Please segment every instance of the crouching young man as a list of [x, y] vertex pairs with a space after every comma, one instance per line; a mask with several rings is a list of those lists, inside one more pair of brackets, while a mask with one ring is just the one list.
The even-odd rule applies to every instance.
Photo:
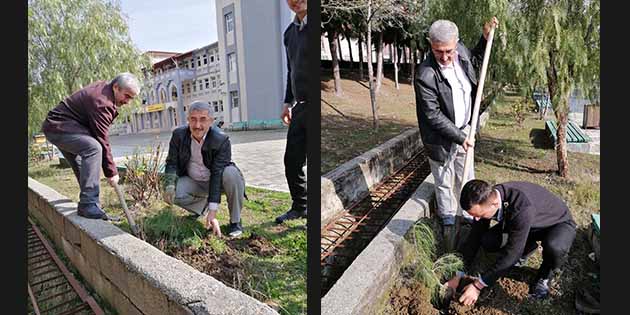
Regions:
[[[530, 298], [543, 299], [549, 295], [549, 282], [556, 275], [565, 261], [576, 234], [576, 225], [566, 204], [559, 198], [543, 187], [530, 182], [508, 182], [492, 186], [481, 180], [471, 180], [465, 184], [461, 192], [460, 203], [463, 209], [475, 218], [470, 234], [460, 249], [466, 265], [470, 267], [480, 247], [489, 252], [500, 252], [496, 262], [466, 287], [459, 301], [466, 305], [474, 304], [482, 290], [488, 286], [492, 285], [512, 267], [523, 265], [528, 257], [535, 252], [538, 247], [537, 241], [541, 242], [543, 259], [534, 282], [530, 286]], [[448, 285], [453, 289], [457, 288], [462, 272], [449, 281]], [[492, 220], [497, 221], [496, 225], [489, 227]]]
[[215, 235], [221, 236], [220, 226], [216, 216], [222, 192], [226, 194], [230, 216], [230, 223], [228, 229], [229, 236], [234, 237], [241, 235], [243, 231], [240, 218], [241, 211], [245, 194], [245, 183], [243, 175], [231, 159], [231, 146], [229, 138], [217, 127], [212, 127], [214, 121], [209, 104], [205, 102], [195, 101], [189, 105], [187, 121], [189, 125], [176, 128], [173, 132], [171, 137], [165, 170], [165, 186], [164, 199], [167, 203], [177, 205], [199, 216], [206, 216], [207, 229], [212, 228]]

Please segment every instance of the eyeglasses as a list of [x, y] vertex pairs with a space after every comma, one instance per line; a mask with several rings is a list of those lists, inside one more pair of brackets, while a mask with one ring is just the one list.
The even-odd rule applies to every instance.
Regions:
[[456, 51], [456, 49], [444, 50], [438, 50], [432, 49], [434, 55], [439, 56], [445, 55], [448, 56], [453, 56]]

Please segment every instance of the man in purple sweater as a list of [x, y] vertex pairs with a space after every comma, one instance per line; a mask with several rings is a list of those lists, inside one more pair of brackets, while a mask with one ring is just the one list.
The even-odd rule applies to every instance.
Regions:
[[130, 73], [121, 73], [110, 81], [97, 81], [75, 92], [63, 100], [49, 112], [42, 126], [42, 130], [48, 140], [58, 147], [71, 166], [80, 186], [80, 193], [78, 207], [78, 215], [93, 219], [110, 219], [101, 208], [99, 200], [100, 186], [100, 167], [111, 186], [118, 183], [119, 177], [110, 148], [108, 130], [113, 121], [118, 115], [118, 108], [133, 99], [139, 92], [140, 86], [136, 77]]

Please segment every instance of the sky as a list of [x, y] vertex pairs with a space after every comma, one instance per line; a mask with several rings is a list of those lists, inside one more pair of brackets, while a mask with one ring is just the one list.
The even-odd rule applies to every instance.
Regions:
[[205, 46], [217, 41], [216, 14], [215, 0], [154, 0], [150, 1], [142, 0], [120, 0], [123, 13], [127, 18], [130, 36], [137, 48], [143, 52], [149, 50], [175, 52], [181, 53]]

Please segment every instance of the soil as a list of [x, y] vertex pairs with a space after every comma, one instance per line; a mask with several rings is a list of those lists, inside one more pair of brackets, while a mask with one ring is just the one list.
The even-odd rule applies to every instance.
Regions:
[[263, 237], [252, 233], [250, 237], [243, 239], [232, 239], [226, 240], [226, 246], [225, 251], [220, 254], [215, 253], [209, 246], [203, 246], [196, 250], [187, 247], [172, 249], [172, 256], [185, 262], [195, 268], [211, 276], [225, 284], [232, 287], [238, 287], [240, 282], [244, 277], [244, 269], [245, 271], [243, 252], [247, 252], [253, 255], [267, 257], [277, 254], [279, 250], [273, 246], [270, 241]]
[[194, 268], [207, 274], [227, 285], [232, 286], [238, 279], [242, 279], [243, 265], [242, 259], [237, 254], [234, 249], [227, 247], [223, 253], [219, 255], [215, 254], [209, 247], [202, 247], [201, 249], [195, 250], [188, 248], [182, 248], [174, 253], [173, 254], [174, 257], [185, 262]]
[[228, 246], [241, 251], [245, 251], [249, 252], [254, 255], [259, 256], [265, 257], [272, 256], [278, 253], [278, 249], [274, 247], [270, 241], [265, 238], [254, 233], [252, 233], [250, 237], [246, 239], [236, 239], [227, 241]]
[[390, 303], [389, 308], [386, 312], [387, 314], [400, 315], [437, 315], [441, 313], [438, 310], [434, 308], [430, 301], [430, 295], [424, 285], [420, 284], [419, 282], [413, 281], [394, 289], [392, 296], [390, 298]]

